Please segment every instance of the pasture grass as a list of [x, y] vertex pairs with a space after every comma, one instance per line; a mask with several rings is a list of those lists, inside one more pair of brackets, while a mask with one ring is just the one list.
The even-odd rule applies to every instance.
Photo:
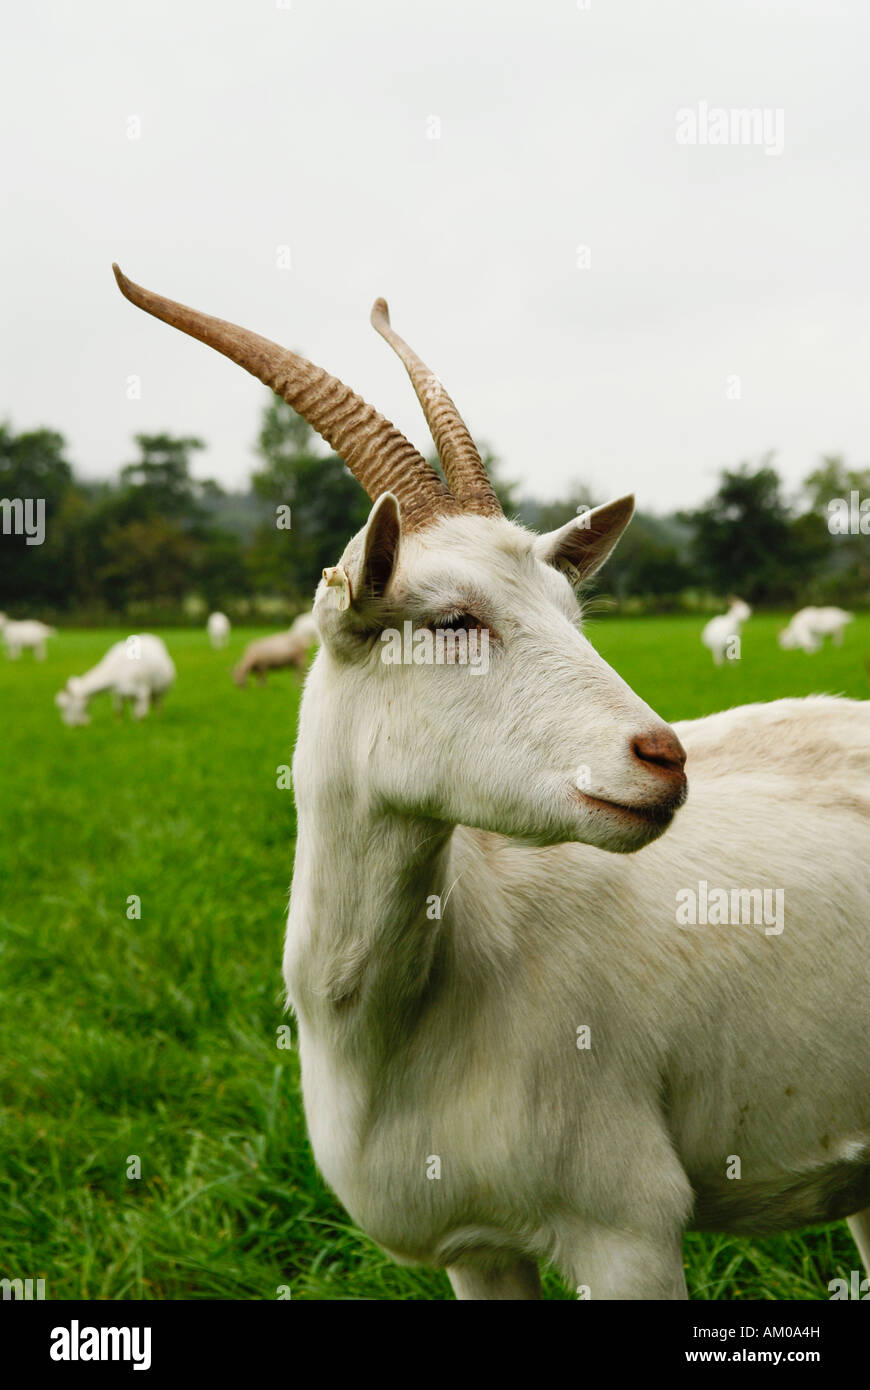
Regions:
[[[87, 669], [121, 632], [62, 631], [44, 663], [0, 661], [0, 716], [4, 733], [0, 823], [0, 1277], [45, 1278], [48, 1299], [271, 1299], [286, 1285], [295, 1299], [443, 1299], [451, 1296], [445, 1275], [397, 1266], [354, 1227], [315, 1170], [305, 1133], [295, 1050], [278, 1050], [277, 1029], [291, 1020], [283, 1013], [280, 959], [295, 828], [292, 792], [277, 789], [277, 768], [291, 761], [301, 677], [277, 672], [265, 688], [235, 689], [228, 672], [253, 632], [235, 633], [228, 650], [212, 652], [202, 631], [165, 632], [180, 676], [162, 711], [141, 723], [115, 722], [106, 698], [92, 702], [93, 724], [76, 730], [63, 727], [52, 697], [69, 675]], [[847, 631], [844, 646], [812, 655], [778, 651], [774, 635], [782, 620], [766, 614], [747, 624], [741, 662], [717, 671], [698, 639], [700, 621], [685, 617], [620, 620], [592, 616], [587, 631], [597, 647], [644, 699], [667, 718], [692, 717], [742, 702], [826, 691], [866, 698], [870, 616], [861, 616]], [[843, 1223], [776, 1239], [749, 1240], [693, 1235], [686, 1242], [687, 1277], [693, 1298], [826, 1299], [828, 1281], [859, 1265]], [[549, 1299], [573, 1297], [550, 1273], [544, 1285]], [[141, 918], [127, 916], [130, 895], [141, 900]], [[141, 1179], [126, 1176], [133, 1155], [141, 1159]]]

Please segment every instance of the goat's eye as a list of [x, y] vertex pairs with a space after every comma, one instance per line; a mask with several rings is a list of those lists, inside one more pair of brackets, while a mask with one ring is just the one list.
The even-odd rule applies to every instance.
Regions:
[[466, 630], [473, 630], [481, 627], [481, 622], [477, 617], [466, 611], [458, 611], [453, 613], [443, 614], [432, 622], [433, 628], [447, 629], [455, 631]]

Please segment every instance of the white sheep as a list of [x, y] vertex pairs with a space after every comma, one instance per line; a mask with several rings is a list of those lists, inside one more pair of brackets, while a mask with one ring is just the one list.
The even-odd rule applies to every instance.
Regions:
[[710, 620], [703, 629], [701, 636], [701, 642], [711, 650], [716, 665], [721, 665], [726, 658], [733, 659], [735, 649], [739, 653], [740, 633], [742, 626], [752, 614], [749, 605], [737, 598], [732, 598], [727, 612]]
[[207, 629], [212, 648], [221, 649], [227, 645], [231, 630], [231, 623], [225, 614], [219, 611], [210, 613], [207, 623]]
[[57, 635], [56, 629], [36, 620], [10, 620], [5, 613], [0, 613], [0, 625], [9, 659], [17, 659], [23, 649], [31, 649], [36, 660], [44, 660], [46, 655], [46, 640]]
[[106, 691], [111, 693], [113, 706], [117, 715], [122, 714], [125, 701], [131, 701], [133, 717], [140, 719], [147, 715], [152, 703], [159, 707], [164, 695], [173, 684], [176, 677], [175, 667], [162, 639], [152, 634], [130, 635], [113, 645], [99, 663], [80, 677], [70, 677], [65, 688], [55, 696], [55, 703], [60, 708], [64, 722], [71, 726], [90, 723], [87, 704], [93, 695]]
[[793, 615], [787, 627], [778, 634], [779, 645], [784, 649], [792, 649], [799, 647], [807, 653], [813, 653], [823, 645], [826, 636], [830, 636], [834, 645], [842, 645], [844, 627], [854, 619], [854, 615], [836, 607], [805, 607]]

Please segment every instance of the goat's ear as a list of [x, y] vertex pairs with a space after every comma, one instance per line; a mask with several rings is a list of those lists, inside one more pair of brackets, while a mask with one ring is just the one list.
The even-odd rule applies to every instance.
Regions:
[[332, 608], [339, 612], [353, 608], [358, 609], [382, 598], [396, 565], [401, 537], [401, 524], [398, 500], [393, 493], [384, 493], [378, 499], [371, 511], [364, 530], [349, 549], [348, 558], [340, 564], [323, 570], [323, 582], [326, 588], [335, 591]]
[[360, 594], [372, 598], [382, 597], [396, 564], [401, 536], [401, 526], [398, 500], [393, 493], [384, 493], [373, 506], [366, 528], [362, 568]]
[[401, 537], [401, 525], [398, 499], [390, 492], [383, 494], [376, 502], [369, 516], [365, 531], [362, 562], [353, 584], [352, 602], [358, 599], [378, 599], [383, 596], [396, 564]]
[[534, 547], [536, 557], [564, 572], [575, 582], [585, 579], [597, 571], [609, 556], [631, 519], [634, 509], [634, 496], [629, 495], [583, 513], [560, 528], [538, 538]]

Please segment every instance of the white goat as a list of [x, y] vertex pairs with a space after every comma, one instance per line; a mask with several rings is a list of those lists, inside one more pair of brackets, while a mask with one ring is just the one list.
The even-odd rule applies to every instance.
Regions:
[[821, 647], [826, 636], [831, 636], [834, 645], [842, 646], [843, 632], [846, 625], [853, 620], [854, 615], [836, 607], [806, 607], [793, 615], [787, 627], [778, 634], [779, 645], [785, 649], [801, 648], [808, 653], [813, 653]]
[[207, 623], [207, 629], [212, 648], [217, 649], [223, 648], [227, 645], [231, 630], [231, 624], [226, 615], [219, 611], [210, 613]]
[[260, 685], [265, 684], [267, 671], [291, 666], [304, 671], [310, 649], [318, 640], [317, 628], [312, 612], [307, 612], [298, 616], [287, 631], [278, 633], [252, 641], [247, 647], [233, 674], [236, 684], [242, 687], [246, 685], [249, 674], [254, 673]]
[[35, 659], [44, 660], [46, 655], [46, 639], [57, 635], [56, 629], [36, 620], [25, 620], [15, 621], [8, 619], [5, 613], [0, 613], [0, 627], [2, 631], [8, 657], [16, 660], [24, 648], [32, 650]]
[[291, 624], [289, 631], [299, 642], [305, 644], [306, 651], [319, 642], [319, 633], [313, 610], [308, 610], [298, 615]]
[[739, 644], [741, 627], [751, 615], [751, 608], [744, 602], [737, 598], [732, 598], [727, 612], [710, 620], [703, 629], [701, 636], [702, 643], [712, 651], [714, 661], [716, 665], [722, 665], [729, 648], [735, 643]]
[[[223, 352], [281, 392], [344, 458], [377, 505], [318, 588], [315, 609], [322, 644], [305, 685], [294, 764], [298, 837], [283, 969], [297, 1015], [306, 1113], [317, 1163], [356, 1221], [399, 1260], [445, 1267], [459, 1298], [538, 1298], [538, 1261], [549, 1261], [592, 1298], [685, 1298], [680, 1239], [687, 1228], [763, 1234], [848, 1215], [866, 1264], [870, 1261], [870, 868], [870, 704], [825, 697], [748, 706], [670, 729], [606, 664], [584, 637], [570, 577], [584, 579], [603, 562], [630, 518], [631, 499], [612, 502], [539, 539], [505, 520], [457, 408], [375, 306], [374, 323], [403, 357], [430, 423], [450, 490], [391, 424], [334, 378], [266, 340], [142, 290], [115, 272], [129, 300]], [[695, 888], [706, 903], [708, 885], [746, 895], [785, 890], [786, 923], [717, 925], [682, 926], [679, 905]], [[491, 656], [485, 676], [456, 660], [426, 661], [441, 629], [455, 641], [487, 632]], [[382, 635], [410, 630], [419, 659], [386, 665]], [[685, 811], [684, 749], [688, 750], [693, 789]]]
[[174, 683], [176, 676], [175, 666], [162, 639], [149, 633], [131, 636], [113, 645], [98, 664], [81, 677], [70, 677], [65, 688], [55, 696], [55, 702], [61, 710], [64, 722], [70, 726], [87, 724], [91, 721], [86, 709], [91, 696], [106, 691], [111, 692], [114, 709], [118, 715], [122, 714], [124, 701], [132, 701], [132, 715], [138, 719], [146, 716], [152, 703], [159, 706], [165, 693]]

